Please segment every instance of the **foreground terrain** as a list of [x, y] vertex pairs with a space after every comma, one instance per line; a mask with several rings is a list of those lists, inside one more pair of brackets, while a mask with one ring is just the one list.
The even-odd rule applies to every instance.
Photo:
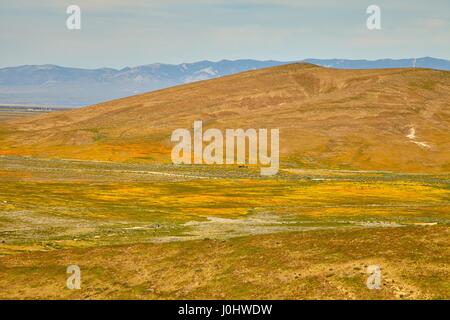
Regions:
[[[177, 167], [169, 165], [135, 165], [115, 163], [4, 157], [0, 159], [0, 276], [1, 298], [254, 298], [308, 299], [313, 298], [409, 298], [448, 299], [450, 295], [449, 268], [449, 247], [450, 195], [448, 175], [401, 174], [374, 172], [316, 170], [285, 170], [275, 178], [261, 178], [256, 170], [247, 168]], [[67, 265], [78, 264], [82, 271], [82, 290], [69, 291], [65, 286]], [[366, 288], [367, 266], [372, 264], [380, 265], [383, 273], [383, 286], [381, 290], [370, 290]]]
[[[72, 249], [16, 255], [1, 258], [0, 274], [1, 298], [80, 299], [202, 299], [250, 298], [267, 299], [449, 299], [448, 242], [448, 227], [436, 226], [411, 226], [400, 228], [313, 231], [301, 233], [282, 233], [241, 237], [220, 241], [212, 239], [160, 244], [138, 244], [123, 246], [104, 246], [93, 249]], [[67, 265], [75, 263], [80, 266], [82, 274], [82, 290], [69, 290], [65, 288]], [[367, 277], [365, 270], [370, 264], [379, 264], [382, 269], [382, 286], [380, 290], [368, 290], [365, 284]]]

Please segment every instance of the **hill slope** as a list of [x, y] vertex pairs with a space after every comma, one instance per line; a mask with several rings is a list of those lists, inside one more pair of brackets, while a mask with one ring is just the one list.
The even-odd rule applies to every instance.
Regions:
[[85, 108], [11, 121], [0, 125], [0, 154], [101, 160], [170, 162], [170, 134], [175, 128], [191, 128], [193, 120], [203, 120], [204, 127], [227, 128], [280, 128], [281, 167], [335, 168], [381, 170], [412, 172], [450, 172], [450, 72], [425, 69], [341, 70], [320, 67], [308, 64], [293, 64], [242, 73], [217, 79], [199, 82], [117, 100]]

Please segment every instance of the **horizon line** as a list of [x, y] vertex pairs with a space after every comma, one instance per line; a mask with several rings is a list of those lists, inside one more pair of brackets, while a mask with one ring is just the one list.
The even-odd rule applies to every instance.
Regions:
[[257, 59], [249, 58], [231, 59], [209, 60], [208, 59], [189, 62], [175, 63], [154, 62], [152, 63], [136, 65], [133, 66], [127, 65], [125, 67], [119, 68], [103, 66], [101, 67], [94, 67], [70, 66], [50, 63], [36, 64], [24, 64], [0, 67], [0, 70], [9, 68], [30, 67], [39, 67], [46, 66], [59, 67], [73, 69], [96, 70], [109, 69], [119, 71], [129, 68], [135, 68], [144, 66], [161, 65], [177, 66], [194, 64], [203, 62], [214, 63], [218, 63], [226, 61], [228, 62], [245, 61], [272, 62], [290, 63], [307, 62], [307, 60], [335, 60], [358, 61], [363, 61], [374, 62], [386, 60], [403, 60], [424, 59], [429, 58], [438, 60], [442, 60], [450, 62], [450, 59], [434, 57], [432, 56], [425, 56], [421, 57], [416, 57], [394, 58], [380, 58], [372, 59], [360, 58], [356, 59], [344, 58], [313, 58], [313, 57], [297, 60], [286, 61], [282, 60], [268, 59]]

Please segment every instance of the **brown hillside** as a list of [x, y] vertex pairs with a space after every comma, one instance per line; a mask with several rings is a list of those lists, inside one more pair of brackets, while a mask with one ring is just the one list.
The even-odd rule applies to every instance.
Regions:
[[252, 71], [217, 79], [190, 84], [108, 102], [85, 108], [14, 120], [0, 124], [0, 154], [121, 161], [143, 161], [170, 162], [170, 133], [177, 128], [191, 128], [194, 120], [203, 120], [204, 127], [229, 128], [280, 128], [281, 167], [337, 168], [419, 172], [450, 172], [450, 72], [424, 69], [339, 70], [305, 64], [292, 64], [284, 66]]

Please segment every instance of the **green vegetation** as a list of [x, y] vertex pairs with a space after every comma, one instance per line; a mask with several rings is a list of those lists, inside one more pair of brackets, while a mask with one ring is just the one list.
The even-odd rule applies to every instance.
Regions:
[[[7, 288], [0, 297], [41, 298], [264, 298], [448, 298], [450, 294], [448, 280], [448, 252], [445, 248], [450, 218], [450, 187], [448, 175], [428, 175], [318, 170], [283, 170], [279, 177], [261, 178], [255, 168], [122, 164], [117, 163], [51, 160], [14, 157], [0, 157], [0, 287]], [[365, 266], [371, 263], [382, 264], [384, 289], [377, 293], [365, 288]], [[83, 271], [83, 290], [75, 293], [65, 288], [65, 267], [72, 263], [79, 264]]]

